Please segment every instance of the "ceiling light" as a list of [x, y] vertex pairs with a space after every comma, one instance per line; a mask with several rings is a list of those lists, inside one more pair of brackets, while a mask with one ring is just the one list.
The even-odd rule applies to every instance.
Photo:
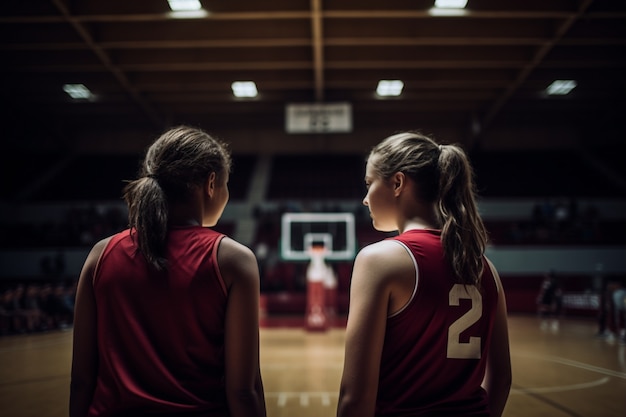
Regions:
[[460, 9], [465, 8], [467, 4], [467, 0], [436, 0], [435, 3], [435, 7], [440, 8], [447, 8]]
[[90, 90], [86, 86], [82, 84], [64, 84], [63, 89], [71, 98], [76, 99], [90, 100], [94, 98], [94, 96]]
[[202, 6], [199, 0], [168, 0], [169, 5], [172, 11], [192, 11], [201, 10]]
[[198, 10], [182, 11], [173, 11], [169, 12], [169, 16], [176, 19], [197, 19], [204, 18], [209, 16], [209, 12], [203, 9]]
[[401, 80], [380, 80], [377, 87], [376, 92], [379, 96], [398, 96], [401, 94], [404, 84]]
[[199, 0], [168, 0], [170, 7], [172, 10], [169, 14], [170, 17], [178, 19], [194, 19], [203, 18], [209, 15], [209, 14], [206, 10], [202, 8], [202, 5]]
[[576, 80], [555, 80], [547, 87], [546, 91], [548, 95], [566, 95], [577, 86]]
[[256, 85], [253, 81], [234, 81], [231, 86], [233, 93], [235, 97], [244, 98], [248, 98], [257, 97], [258, 93]]

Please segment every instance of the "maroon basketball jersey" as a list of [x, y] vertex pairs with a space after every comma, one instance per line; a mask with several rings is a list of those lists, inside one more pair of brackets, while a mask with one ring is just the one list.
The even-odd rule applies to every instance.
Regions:
[[388, 318], [382, 355], [376, 409], [376, 416], [407, 416], [438, 415], [489, 416], [488, 405], [485, 391], [481, 387], [497, 304], [497, 285], [486, 260], [480, 288], [456, 283], [450, 264], [444, 259], [439, 230], [410, 230], [392, 239], [403, 245], [413, 259], [416, 271], [416, 284], [413, 296], [403, 309]]
[[97, 331], [99, 362], [97, 384], [88, 416], [143, 415], [152, 412], [164, 413], [158, 415], [188, 415], [225, 416], [226, 404], [224, 382], [224, 324], [226, 304], [226, 289], [218, 268], [216, 257], [219, 243], [224, 236], [210, 229], [195, 226], [175, 228], [169, 232], [167, 246], [168, 272], [154, 273], [138, 249], [128, 229], [113, 237], [100, 258], [94, 278], [94, 290], [97, 307]]

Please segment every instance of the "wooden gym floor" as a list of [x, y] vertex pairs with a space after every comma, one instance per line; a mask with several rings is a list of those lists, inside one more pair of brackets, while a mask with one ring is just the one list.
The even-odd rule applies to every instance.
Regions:
[[[626, 415], [626, 347], [615, 341], [595, 338], [595, 321], [585, 319], [563, 319], [556, 329], [549, 324], [544, 327], [537, 317], [512, 315], [509, 320], [513, 367], [513, 387], [504, 415], [508, 417], [621, 417]], [[265, 388], [268, 417], [330, 417], [335, 415], [343, 358], [344, 330], [340, 327], [324, 332], [309, 332], [297, 327], [266, 327], [261, 330], [261, 365]], [[55, 331], [41, 334], [0, 337], [0, 417], [67, 417], [72, 331]]]

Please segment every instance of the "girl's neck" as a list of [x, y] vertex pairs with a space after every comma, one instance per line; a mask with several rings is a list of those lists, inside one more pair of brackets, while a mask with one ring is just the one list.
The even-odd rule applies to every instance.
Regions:
[[202, 222], [201, 208], [191, 204], [175, 204], [170, 204], [169, 215], [169, 224], [172, 226], [200, 226]]
[[417, 218], [413, 218], [406, 221], [399, 230], [402, 233], [411, 230], [435, 229], [440, 229], [436, 222], [430, 221], [426, 221], [425, 219]]
[[200, 222], [195, 219], [180, 219], [176, 220], [172, 219], [169, 224], [174, 227], [181, 227], [196, 226], [200, 226], [201, 224]]
[[417, 229], [434, 229], [436, 230], [441, 228], [436, 213], [434, 205], [427, 205], [423, 204], [413, 206], [411, 210], [407, 210], [399, 223], [399, 231], [403, 232], [408, 230]]

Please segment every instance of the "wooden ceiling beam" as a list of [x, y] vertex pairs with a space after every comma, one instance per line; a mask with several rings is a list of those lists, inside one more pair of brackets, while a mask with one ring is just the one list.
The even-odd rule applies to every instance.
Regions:
[[[346, 47], [355, 46], [531, 46], [544, 45], [551, 41], [547, 38], [514, 38], [492, 37], [469, 38], [465, 37], [437, 38], [402, 38], [396, 37], [384, 38], [380, 37], [372, 38], [345, 37], [341, 38], [324, 38], [324, 46]], [[176, 40], [138, 41], [131, 40], [125, 41], [99, 42], [98, 46], [103, 50], [120, 49], [151, 49], [208, 48], [246, 48], [265, 47], [269, 48], [294, 47], [312, 47], [312, 40], [308, 38], [274, 38], [270, 39]], [[40, 42], [38, 43], [22, 43], [0, 44], [0, 51], [54, 50], [69, 50], [92, 49], [87, 43], [67, 42]], [[626, 45], [626, 39], [621, 37], [602, 37], [596, 38], [562, 39], [560, 46]]]
[[480, 138], [512, 96], [516, 93], [521, 86], [535, 69], [540, 66], [547, 55], [559, 42], [576, 21], [581, 18], [593, 2], [593, 0], [582, 0], [577, 11], [577, 12], [561, 23], [557, 28], [552, 38], [538, 49], [532, 58], [519, 72], [516, 78], [508, 87], [498, 99], [494, 101], [482, 117], [474, 125], [471, 142], [474, 142]]
[[64, 18], [74, 29], [82, 39], [96, 55], [100, 60], [104, 66], [114, 77], [140, 108], [143, 112], [154, 125], [159, 128], [163, 127], [162, 121], [163, 119], [156, 111], [149, 102], [144, 99], [122, 71], [114, 65], [111, 59], [105, 50], [95, 42], [93, 38], [85, 26], [74, 19], [66, 5], [62, 0], [52, 0], [52, 2]]
[[324, 67], [325, 69], [324, 56], [323, 28], [322, 15], [322, 0], [311, 0], [311, 27], [312, 35], [313, 57], [314, 82], [315, 90], [315, 97], [317, 102], [324, 102]]
[[[328, 10], [320, 12], [320, 17], [327, 19], [424, 19], [432, 18], [433, 14], [428, 10]], [[454, 18], [472, 19], [568, 19], [576, 16], [578, 12], [554, 11], [528, 11], [524, 10], [498, 11], [480, 11], [466, 10], [464, 14]], [[197, 17], [196, 20], [225, 20], [229, 21], [242, 20], [306, 20], [311, 18], [311, 11], [274, 11], [272, 12], [210, 12], [204, 17]], [[80, 23], [99, 22], [133, 22], [173, 20], [172, 13], [149, 13], [121, 14], [93, 14], [73, 15], [73, 19]], [[44, 15], [39, 16], [18, 16], [0, 17], [0, 23], [59, 23], [64, 21], [63, 17]], [[621, 19], [626, 18], [626, 13], [612, 12], [591, 12], [584, 15], [587, 19]]]

